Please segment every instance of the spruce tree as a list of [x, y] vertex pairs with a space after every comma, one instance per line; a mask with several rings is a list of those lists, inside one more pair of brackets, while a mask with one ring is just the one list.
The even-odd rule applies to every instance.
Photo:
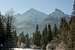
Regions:
[[33, 44], [37, 46], [40, 46], [41, 44], [41, 35], [39, 29], [38, 31], [39, 27], [37, 23], [36, 28], [36, 30], [33, 34]]
[[13, 16], [9, 16], [8, 14], [6, 24], [6, 30], [7, 36], [6, 34], [7, 38], [7, 41], [6, 39], [7, 44], [7, 48], [12, 48], [16, 47], [16, 43], [15, 34], [13, 33], [14, 29], [13, 24], [14, 26], [13, 21]]
[[60, 28], [61, 33], [60, 37], [63, 42], [64, 40], [65, 45], [66, 44], [68, 43], [69, 35], [70, 27], [68, 23], [65, 18], [63, 18], [61, 19]]
[[42, 32], [41, 39], [41, 44], [43, 49], [46, 49], [47, 41], [48, 43], [47, 36], [47, 31], [48, 33], [47, 29], [47, 25], [46, 25]]
[[28, 32], [25, 36], [26, 46], [28, 48], [30, 48], [30, 42], [29, 35]]
[[47, 37], [47, 41], [50, 42], [53, 38], [52, 33], [51, 26], [52, 25], [48, 24], [48, 28]]
[[25, 43], [25, 39], [24, 32], [22, 32], [20, 33], [18, 38], [20, 38], [21, 42]]
[[58, 32], [58, 28], [57, 28], [56, 24], [54, 24], [53, 33], [53, 37], [57, 37]]
[[[0, 45], [2, 44], [3, 45], [2, 47], [5, 47], [5, 40], [6, 40], [6, 36], [5, 36], [7, 34], [5, 33], [5, 25], [4, 24], [5, 22], [4, 22], [4, 18], [5, 18], [4, 16], [0, 15]], [[1, 47], [1, 46], [0, 47]]]

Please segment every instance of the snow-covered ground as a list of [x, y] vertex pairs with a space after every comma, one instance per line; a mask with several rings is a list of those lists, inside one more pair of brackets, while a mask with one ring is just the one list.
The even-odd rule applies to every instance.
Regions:
[[25, 48], [13, 48], [10, 50], [43, 50], [41, 49], [37, 49]]

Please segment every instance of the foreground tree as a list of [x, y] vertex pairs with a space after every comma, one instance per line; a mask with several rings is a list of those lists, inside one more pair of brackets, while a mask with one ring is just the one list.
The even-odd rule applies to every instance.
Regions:
[[53, 38], [51, 28], [50, 24], [47, 25], [49, 26], [46, 25], [42, 33], [41, 40], [41, 44], [43, 49], [46, 49], [46, 45], [50, 42], [51, 42], [51, 41]]
[[30, 43], [29, 34], [28, 33], [25, 35], [26, 39], [25, 37], [26, 41], [26, 48], [30, 48]]
[[14, 24], [15, 20], [13, 13], [8, 13], [13, 11], [8, 11], [10, 12], [7, 12], [6, 16], [5, 14], [6, 18], [6, 38], [7, 36], [6, 43], [6, 47], [9, 48], [15, 48], [16, 46], [16, 39], [17, 41], [16, 37], [17, 39], [16, 34], [15, 23]]
[[[5, 47], [6, 36], [5, 27], [5, 22], [4, 21], [5, 17], [0, 14], [0, 48], [3, 47]], [[2, 46], [1, 47], [1, 45], [2, 45]]]
[[34, 45], [39, 46], [41, 45], [41, 35], [39, 29], [38, 31], [39, 28], [37, 23], [36, 28], [36, 30], [33, 34], [33, 43]]
[[52, 25], [48, 24], [48, 28], [47, 37], [47, 41], [50, 42], [53, 38], [52, 33], [51, 26]]
[[[66, 20], [65, 18], [63, 18], [61, 20], [59, 29], [60, 29], [60, 36], [59, 36], [59, 41], [63, 42], [67, 46], [65, 47], [66, 50], [68, 48], [68, 45], [70, 41], [69, 41], [70, 37], [69, 36], [70, 36], [70, 26], [69, 23]], [[63, 45], [62, 47], [64, 47]], [[69, 42], [68, 41], [69, 41]]]
[[42, 33], [41, 38], [41, 44], [43, 49], [45, 49], [45, 48], [47, 44], [47, 25], [46, 25]]
[[24, 32], [23, 32], [21, 34], [20, 32], [18, 39], [19, 37], [21, 42], [25, 43], [25, 39]]
[[57, 28], [56, 24], [54, 24], [53, 33], [53, 37], [57, 37], [58, 32], [58, 28]]
[[13, 25], [12, 21], [13, 19], [13, 18], [9, 16], [7, 18], [6, 28], [7, 36], [7, 46], [8, 48], [12, 48], [16, 47], [16, 40], [15, 35], [13, 31], [14, 31], [13, 28], [14, 30]]

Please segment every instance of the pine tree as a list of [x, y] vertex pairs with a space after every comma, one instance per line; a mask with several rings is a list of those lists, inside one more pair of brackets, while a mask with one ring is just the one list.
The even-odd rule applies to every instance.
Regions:
[[28, 32], [25, 36], [26, 43], [26, 47], [29, 48], [30, 48], [30, 41]]
[[52, 25], [48, 24], [48, 28], [47, 37], [47, 41], [50, 42], [53, 38], [52, 33], [51, 26]]
[[19, 37], [21, 42], [25, 43], [25, 39], [24, 32], [23, 32], [21, 34], [20, 32], [18, 39]]
[[58, 28], [57, 28], [56, 24], [54, 24], [53, 33], [53, 37], [57, 37], [58, 32]]
[[16, 41], [15, 36], [13, 32], [14, 31], [13, 22], [13, 16], [9, 16], [8, 14], [7, 19], [6, 26], [7, 38], [7, 48], [12, 48], [16, 47]]
[[[1, 15], [0, 16], [0, 45], [2, 44], [4, 48], [5, 46], [6, 35], [5, 37], [6, 34], [5, 31], [5, 27], [4, 22], [5, 24], [4, 19], [5, 17]], [[1, 47], [2, 46], [0, 46], [0, 47]]]
[[48, 33], [47, 29], [47, 25], [46, 25], [42, 32], [41, 39], [41, 44], [43, 49], [46, 49], [47, 41], [48, 43], [47, 36], [47, 31]]
[[41, 35], [39, 29], [38, 31], [39, 27], [37, 23], [36, 28], [36, 30], [33, 34], [33, 44], [37, 46], [40, 46], [41, 44]]
[[69, 38], [70, 33], [69, 30], [70, 32], [70, 27], [68, 22], [67, 22], [65, 18], [63, 18], [61, 19], [60, 28], [61, 33], [60, 31], [61, 34], [60, 35], [60, 40], [63, 41], [66, 46], [66, 50], [68, 47], [69, 42], [70, 36]]

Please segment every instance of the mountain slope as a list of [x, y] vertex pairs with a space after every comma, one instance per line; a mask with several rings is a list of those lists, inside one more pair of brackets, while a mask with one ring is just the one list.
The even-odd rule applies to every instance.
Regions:
[[69, 15], [65, 14], [65, 13], [58, 9], [55, 9], [55, 11], [48, 15], [48, 17], [44, 19], [43, 24], [44, 25], [50, 23], [52, 27], [55, 23], [56, 24], [59, 26], [60, 25], [60, 21], [62, 17], [66, 17], [65, 18], [68, 22], [70, 19]]
[[42, 22], [40, 21], [44, 21], [42, 20], [48, 16], [48, 15], [44, 13], [39, 11], [32, 8], [32, 9], [29, 10], [22, 14], [18, 14], [14, 16], [16, 16], [16, 21], [17, 19], [16, 23], [18, 32], [20, 29], [20, 32], [23, 31], [27, 32], [25, 33], [29, 32], [33, 32], [35, 30], [35, 26], [36, 24], [40, 24]]
[[35, 31], [36, 24], [40, 25], [39, 26], [39, 30], [41, 30], [42, 31], [46, 24], [49, 24], [47, 23], [51, 24], [52, 27], [55, 23], [56, 24], [59, 25], [61, 18], [64, 17], [68, 20], [71, 18], [67, 17], [70, 15], [65, 14], [65, 13], [58, 9], [55, 9], [55, 11], [48, 15], [44, 13], [39, 11], [32, 8], [32, 9], [29, 10], [22, 14], [18, 14], [14, 16], [16, 16], [16, 20], [18, 20], [16, 22], [17, 32], [22, 32], [23, 30], [26, 34], [27, 32], [31, 33]]

